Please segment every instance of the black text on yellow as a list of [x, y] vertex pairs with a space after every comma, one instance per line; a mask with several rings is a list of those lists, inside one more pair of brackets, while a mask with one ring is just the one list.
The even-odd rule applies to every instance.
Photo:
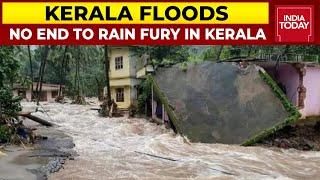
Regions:
[[[213, 20], [224, 21], [228, 19], [227, 6], [219, 6], [215, 8], [210, 6], [201, 6], [197, 8], [193, 6], [187, 6], [183, 8], [180, 8], [176, 6], [168, 6], [165, 11], [160, 13], [157, 6], [140, 6], [140, 15], [139, 20], [143, 21], [148, 17], [152, 17], [154, 21], [165, 21], [163, 20], [176, 21], [182, 19], [189, 21], [197, 20], [208, 21]], [[92, 9], [88, 10], [88, 8], [84, 6], [46, 6], [46, 20], [65, 21], [83, 20], [86, 21], [98, 20], [103, 21], [120, 21], [124, 19], [132, 21], [133, 17], [128, 6], [123, 6], [117, 15], [111, 15], [111, 12], [114, 11], [111, 6], [106, 6], [103, 12], [99, 6], [94, 6]]]

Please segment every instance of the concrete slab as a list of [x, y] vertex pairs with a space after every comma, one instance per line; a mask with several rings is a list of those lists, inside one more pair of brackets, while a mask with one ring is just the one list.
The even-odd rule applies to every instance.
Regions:
[[290, 114], [276, 94], [264, 80], [260, 76], [257, 65], [250, 65], [245, 68], [240, 68], [236, 63], [222, 63], [205, 62], [196, 64], [190, 64], [182, 69], [180, 64], [169, 68], [158, 69], [154, 79], [160, 90], [164, 95], [168, 101], [174, 114], [177, 119], [176, 125], [180, 132], [185, 135], [193, 142], [240, 144], [267, 129], [284, 121]]

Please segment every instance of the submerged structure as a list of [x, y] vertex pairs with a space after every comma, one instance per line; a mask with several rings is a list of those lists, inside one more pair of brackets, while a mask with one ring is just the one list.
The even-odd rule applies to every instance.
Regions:
[[267, 61], [254, 61], [251, 62], [264, 68], [265, 70], [276, 82], [292, 104], [297, 107], [302, 116], [300, 117], [303, 119], [307, 119], [318, 118], [319, 120], [320, 114], [320, 90], [319, 92], [320, 84], [320, 67], [318, 63], [310, 62], [295, 62], [285, 61], [281, 62]]
[[152, 66], [148, 66], [147, 61], [148, 61], [147, 56], [145, 59], [144, 57], [138, 58], [134, 51], [132, 46], [111, 46], [108, 53], [110, 61], [110, 68], [109, 74], [110, 78], [110, 82], [111, 98], [114, 99], [117, 104], [119, 109], [127, 110], [132, 106], [137, 106], [138, 87], [140, 83], [140, 77], [147, 72], [153, 71]]
[[221, 63], [204, 62], [196, 64], [189, 64], [185, 67], [178, 65], [168, 68], [159, 69], [154, 76], [149, 76], [148, 79], [152, 87], [152, 112], [155, 116], [161, 114], [164, 121], [169, 120], [177, 132], [187, 137], [194, 142], [217, 143], [237, 144], [250, 145], [273, 133], [283, 127], [296, 121], [300, 116], [300, 114], [294, 105], [290, 102], [285, 94], [265, 69], [258, 65], [246, 63], [227, 62]]
[[[58, 84], [49, 84], [43, 83], [42, 86], [42, 90], [39, 95], [40, 95], [40, 101], [53, 102], [54, 102], [56, 97], [58, 97], [60, 89], [60, 85]], [[28, 101], [32, 101], [35, 97], [32, 97], [33, 94], [36, 94], [35, 89], [36, 91], [37, 83], [35, 82], [32, 83], [33, 89], [31, 86], [29, 87], [22, 86], [18, 84], [15, 84], [13, 88], [13, 93], [15, 96], [19, 96]], [[63, 90], [65, 86], [63, 85], [61, 87]], [[33, 90], [34, 92], [31, 91]]]

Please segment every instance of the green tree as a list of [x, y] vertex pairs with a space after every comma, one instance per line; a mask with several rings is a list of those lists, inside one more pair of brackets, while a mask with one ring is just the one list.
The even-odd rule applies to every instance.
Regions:
[[13, 118], [17, 118], [19, 110], [21, 112], [20, 100], [22, 100], [18, 97], [13, 97], [12, 88], [11, 88], [17, 79], [18, 75], [19, 65], [19, 61], [14, 58], [14, 47], [10, 46], [0, 46], [0, 65], [1, 63], [0, 70], [0, 142], [8, 141], [10, 136], [11, 131], [10, 127], [6, 125], [6, 120], [9, 120]]
[[42, 91], [42, 86], [45, 73], [46, 65], [48, 59], [49, 51], [50, 53], [50, 48], [49, 46], [45, 46], [43, 47], [44, 49], [41, 55], [41, 64], [39, 70], [38, 80], [36, 88], [36, 92], [37, 104], [39, 104], [40, 98], [40, 94]]
[[145, 53], [149, 55], [152, 60], [153, 65], [158, 66], [171, 66], [175, 64], [184, 62], [188, 61], [189, 57], [189, 53], [188, 49], [190, 49], [186, 46], [137, 46], [139, 47], [134, 47], [133, 49], [136, 55], [140, 57], [141, 55], [145, 54]]
[[107, 101], [110, 101], [111, 99], [110, 81], [109, 73], [110, 69], [110, 62], [108, 52], [108, 46], [105, 45], [104, 48], [105, 64], [105, 78], [106, 76], [105, 81], [107, 83], [105, 83], [107, 90]]
[[10, 85], [12, 86], [18, 76], [19, 65], [19, 61], [15, 58], [14, 57], [14, 47], [10, 46], [0, 46], [0, 65], [1, 63], [0, 70], [0, 88], [2, 88], [8, 85]]
[[28, 51], [29, 61], [30, 72], [30, 76], [32, 84], [31, 85], [31, 97], [33, 97], [33, 89], [34, 91], [33, 84], [34, 79], [33, 74], [33, 68], [32, 57], [30, 47], [30, 45], [27, 46]]
[[70, 53], [70, 57], [68, 59], [68, 63], [66, 64], [67, 70], [66, 74], [67, 78], [66, 79], [66, 83], [68, 91], [68, 95], [74, 96], [78, 95], [85, 96], [98, 96], [102, 85], [101, 82], [105, 82], [105, 75], [104, 64], [105, 60], [104, 51], [104, 46], [70, 46], [68, 52]]
[[2, 87], [1, 89], [0, 87], [0, 113], [1, 111], [0, 123], [1, 125], [1, 120], [15, 118], [17, 118], [18, 112], [22, 110], [20, 104], [21, 98], [17, 96], [18, 97], [15, 97], [13, 96], [11, 88], [6, 87]]

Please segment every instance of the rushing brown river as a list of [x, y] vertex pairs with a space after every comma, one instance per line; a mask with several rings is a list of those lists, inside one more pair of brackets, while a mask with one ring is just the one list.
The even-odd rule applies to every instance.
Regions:
[[[104, 118], [98, 116], [98, 112], [89, 109], [96, 106], [89, 105], [85, 106], [80, 105], [60, 104], [51, 103], [42, 105], [48, 112], [52, 122], [58, 125], [58, 129], [73, 137], [75, 145], [75, 149], [79, 155], [72, 161], [67, 162], [64, 169], [50, 176], [50, 179], [170, 179], [211, 179], [215, 178], [222, 179], [318, 179], [320, 176], [320, 152], [306, 152], [294, 150], [273, 149], [261, 147], [243, 147], [236, 145], [208, 144], [198, 143], [188, 143], [184, 138], [161, 126], [151, 123], [144, 119], [133, 118], [129, 119], [124, 117], [118, 118]], [[38, 112], [36, 115], [48, 118], [47, 114]], [[30, 108], [32, 103], [24, 103], [25, 108]]]

